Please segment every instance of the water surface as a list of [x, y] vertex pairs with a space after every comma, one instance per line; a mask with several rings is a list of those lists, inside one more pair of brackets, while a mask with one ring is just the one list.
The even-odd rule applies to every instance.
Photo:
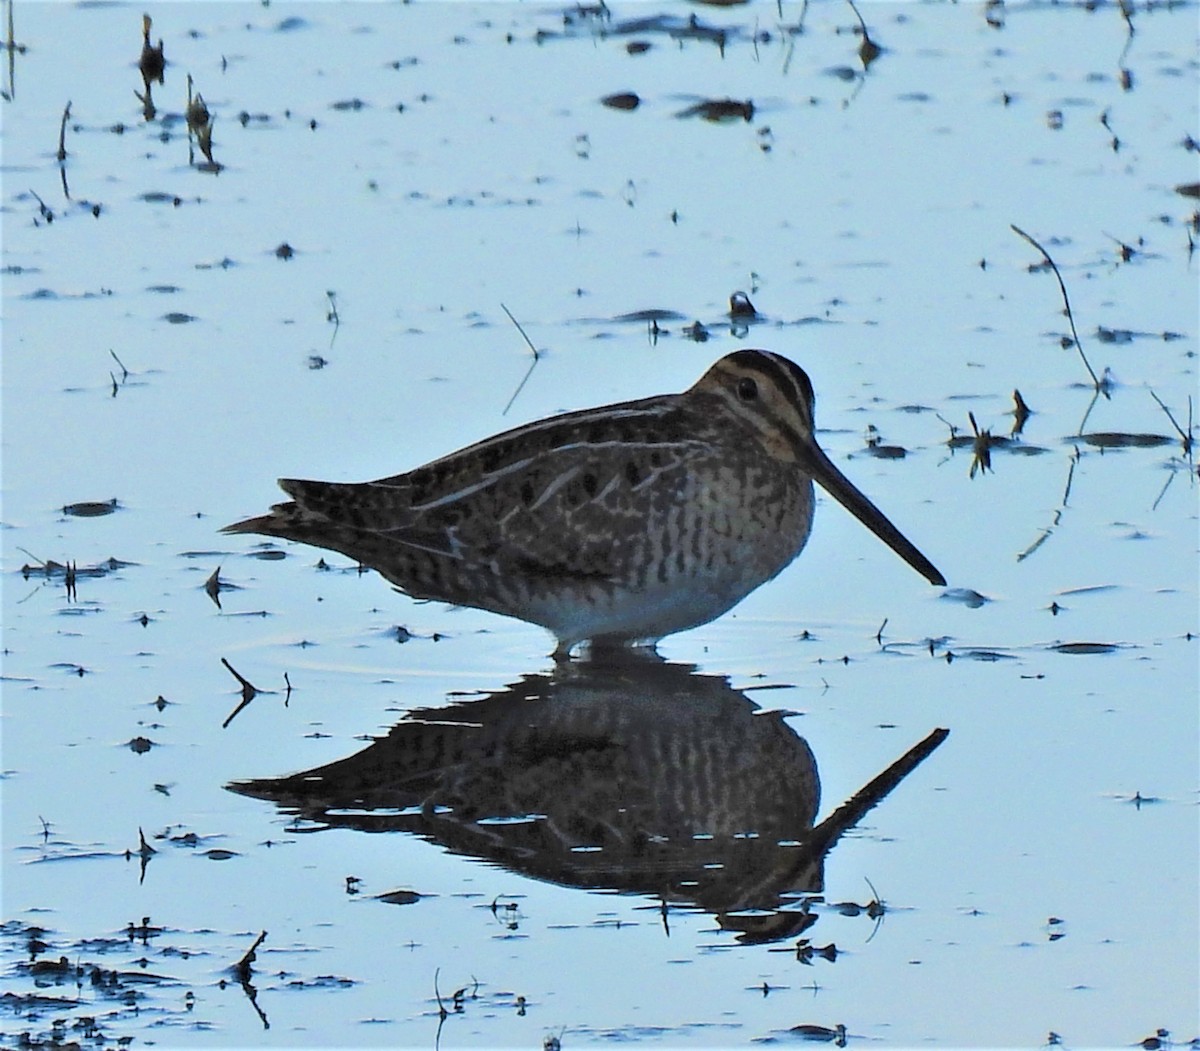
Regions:
[[[141, 7], [18, 3], [3, 132], [3, 1014], [4, 1035], [182, 1046], [580, 1046], [632, 1040], [693, 1047], [832, 1038], [897, 1046], [1113, 1046], [1198, 1036], [1197, 472], [1184, 442], [1196, 393], [1196, 196], [1197, 41], [1195, 4], [859, 5], [875, 57], [850, 6], [519, 5], [210, 5], [149, 7], [168, 62], [150, 120], [140, 71]], [[664, 664], [622, 673], [619, 684], [555, 670], [541, 629], [470, 610], [414, 603], [340, 557], [217, 533], [278, 498], [277, 475], [355, 480], [387, 475], [551, 412], [686, 388], [722, 353], [755, 344], [792, 357], [813, 377], [822, 445], [950, 579], [933, 589], [828, 499], [803, 557], [724, 618], [663, 642]], [[451, 774], [426, 759], [366, 804], [356, 761], [396, 770], [374, 739], [465, 751]], [[939, 727], [950, 734], [827, 842], [813, 832]], [[187, 75], [212, 114], [212, 164], [188, 141]], [[355, 791], [312, 798], [290, 775], [350, 769]], [[1015, 223], [1057, 262], [1099, 395], [1071, 337], [1057, 281]], [[974, 456], [970, 415], [995, 438], [987, 470]], [[544, 355], [505, 414], [532, 358], [504, 305]], [[761, 316], [731, 320], [728, 297], [740, 290]], [[243, 692], [221, 658], [262, 691], [234, 716]], [[1013, 390], [1034, 410], [1014, 437]], [[466, 744], [492, 733], [488, 764]]]

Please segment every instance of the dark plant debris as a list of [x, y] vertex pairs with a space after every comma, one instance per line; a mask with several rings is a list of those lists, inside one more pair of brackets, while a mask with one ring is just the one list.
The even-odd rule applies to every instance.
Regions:
[[753, 118], [755, 110], [753, 101], [726, 98], [702, 100], [678, 112], [676, 116], [682, 119], [698, 117], [711, 123], [727, 123], [739, 120], [750, 122]]

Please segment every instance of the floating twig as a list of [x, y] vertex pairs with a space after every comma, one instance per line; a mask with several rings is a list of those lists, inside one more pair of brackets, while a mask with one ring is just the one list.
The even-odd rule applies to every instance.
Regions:
[[985, 429], [981, 431], [978, 426], [973, 413], [969, 411], [968, 415], [974, 436], [973, 447], [973, 457], [968, 476], [973, 479], [978, 471], [981, 475], [991, 469], [990, 450], [992, 442], [992, 437], [989, 430]]
[[227, 718], [222, 725], [223, 729], [228, 727], [237, 714], [251, 702], [260, 691], [246, 679], [230, 664], [226, 658], [222, 657], [221, 662], [240, 684], [242, 692], [242, 701]]
[[1135, 33], [1132, 17], [1133, 12], [1130, 0], [1117, 0], [1121, 15], [1127, 25], [1127, 36], [1123, 47], [1117, 61], [1117, 66], [1120, 72], [1120, 83], [1124, 91], [1130, 91], [1133, 86], [1133, 79], [1132, 72], [1126, 67], [1126, 61], [1132, 46]]
[[42, 218], [49, 224], [53, 222], [54, 218], [54, 214], [36, 192], [31, 189], [28, 191], [35, 200], [39, 207], [39, 212]]
[[60, 163], [64, 162], [67, 156], [67, 152], [65, 148], [65, 132], [67, 123], [70, 117], [72, 101], [68, 101], [63, 112], [60, 125], [60, 131], [58, 147], [56, 155], [57, 159]]
[[114, 351], [110, 348], [110, 355], [120, 368], [122, 373], [121, 382], [124, 383], [129, 375], [129, 370], [124, 365]]
[[881, 48], [871, 40], [866, 25], [853, 0], [846, 0], [859, 22], [862, 38], [859, 50], [859, 56], [864, 68], [864, 74], [868, 70], [870, 65], [882, 52]]
[[[1098, 402], [1101, 391], [1099, 388], [1094, 390], [1076, 432], [1076, 438], [1082, 435], [1092, 412]], [[1106, 397], [1108, 397], [1108, 390], [1109, 384], [1107, 370], [1105, 376], [1101, 382], [1104, 388]]]
[[448, 1013], [440, 996], [440, 992], [438, 986], [438, 978], [440, 974], [440, 967], [435, 970], [434, 982], [435, 990], [435, 997], [438, 1005], [439, 1013], [439, 1018], [443, 1023], [448, 1016]]
[[[1119, 152], [1121, 145], [1120, 139], [1112, 128], [1109, 122], [1110, 109], [1106, 108], [1099, 119], [1100, 123], [1110, 135], [1110, 147], [1114, 153]], [[1121, 249], [1122, 262], [1129, 262], [1135, 252], [1131, 247], [1118, 241]]]
[[873, 900], [868, 904], [867, 911], [868, 916], [873, 916], [877, 915], [881, 916], [885, 913], [886, 908], [877, 890], [872, 882], [864, 875], [864, 880], [867, 884], [873, 895]]
[[244, 699], [248, 701], [252, 699], [259, 691], [230, 664], [227, 659], [223, 657], [221, 662], [240, 684]]
[[[146, 840], [143, 830], [139, 826], [139, 848], [137, 854], [139, 861], [139, 884], [144, 883], [149, 862], [156, 851]], [[126, 849], [126, 860], [132, 860], [133, 852]], [[142, 920], [144, 929], [149, 918]]]
[[220, 610], [221, 606], [219, 595], [221, 588], [221, 582], [219, 576], [221, 567], [219, 565], [206, 581], [204, 587], [206, 592]]
[[267, 931], [263, 929], [242, 957], [234, 966], [234, 971], [240, 983], [244, 985], [248, 985], [252, 974], [252, 965], [256, 958], [257, 951], [267, 936]]
[[1061, 522], [1064, 513], [1068, 506], [1073, 477], [1074, 467], [1079, 457], [1078, 448], [1071, 458], [1067, 477], [1060, 505], [1053, 513], [1051, 524], [1043, 529], [1037, 538], [1025, 549], [1016, 555], [1016, 562], [1022, 562], [1038, 550], [1049, 538]]
[[1014, 420], [1014, 425], [1010, 434], [1014, 437], [1020, 435], [1032, 411], [1027, 405], [1018, 389], [1014, 389], [1013, 394], [1014, 408], [1013, 412]]
[[501, 307], [520, 333], [533, 354], [533, 361], [503, 410], [502, 415], [506, 415], [517, 397], [529, 379], [541, 356], [539, 352], [523, 328], [508, 309], [506, 305], [501, 303]]
[[777, 0], [777, 13], [780, 32], [787, 37], [788, 45], [783, 57], [782, 68], [783, 76], [788, 74], [795, 52], [795, 44], [796, 38], [804, 33], [804, 23], [808, 6], [808, 0], [802, 0], [799, 15], [794, 24], [788, 25], [784, 20], [782, 0]]
[[38, 565], [44, 568], [47, 568], [47, 564], [42, 560], [23, 547], [18, 546], [17, 549], [39, 564]]
[[1091, 366], [1082, 347], [1077, 331], [1065, 283], [1056, 264], [1041, 244], [1029, 234], [1014, 224], [1010, 224], [1011, 229], [1040, 252], [1044, 260], [1056, 277], [1060, 290], [1075, 346], [1090, 376], [1095, 389], [1104, 393], [1106, 397], [1110, 396], [1106, 388]]
[[158, 852], [147, 842], [143, 829], [139, 826], [138, 832], [139, 834], [139, 853], [141, 857], [146, 858]]
[[8, 58], [8, 87], [0, 93], [6, 101], [13, 101], [15, 97], [15, 57], [17, 53], [24, 54], [26, 50], [25, 45], [16, 43], [15, 38], [13, 9], [15, 0], [8, 0], [7, 9], [7, 32], [4, 45]]
[[340, 326], [340, 318], [337, 307], [336, 300], [336, 293], [332, 290], [327, 290], [326, 293], [329, 305], [327, 312], [327, 321], [333, 325], [333, 331], [330, 342], [331, 351]]
[[946, 444], [953, 449], [958, 441], [958, 429], [957, 425], [953, 424], [939, 413], [935, 411], [935, 417], [948, 428], [949, 434]]
[[792, 1027], [790, 1032], [807, 1041], [832, 1042], [838, 1047], [846, 1047], [846, 1026], [840, 1023], [833, 1028], [811, 1024], [803, 1024]]
[[[1183, 454], [1189, 465], [1189, 478], [1194, 474], [1191, 468], [1194, 441], [1193, 408], [1192, 397], [1188, 396], [1188, 424], [1186, 432], [1180, 426], [1169, 409], [1151, 388], [1150, 394], [1165, 413], [1179, 435], [1181, 439]], [[1172, 457], [1172, 469], [1158, 495], [1152, 505], [1151, 510], [1155, 511], [1175, 478], [1174, 459]]]
[[1192, 397], [1188, 396], [1188, 428], [1187, 433], [1182, 429], [1167, 406], [1152, 389], [1148, 388], [1150, 395], [1164, 412], [1180, 437], [1182, 443], [1184, 455], [1190, 458], [1192, 451], [1193, 444]]

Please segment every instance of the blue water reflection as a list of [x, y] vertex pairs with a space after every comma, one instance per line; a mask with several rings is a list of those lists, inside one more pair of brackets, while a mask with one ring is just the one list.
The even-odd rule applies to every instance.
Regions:
[[716, 916], [719, 926], [747, 942], [771, 942], [805, 933], [819, 918], [813, 904], [823, 902], [825, 857], [838, 840], [946, 738], [945, 729], [932, 733], [814, 827], [821, 794], [816, 761], [808, 745], [776, 710], [763, 710], [721, 676], [699, 674], [694, 667], [630, 656], [622, 660], [561, 662], [551, 674], [531, 675], [482, 699], [414, 711], [369, 747], [351, 757], [291, 776], [235, 783], [234, 791], [273, 800], [303, 827], [350, 828], [368, 832], [405, 831], [521, 875], [579, 888], [651, 895], [668, 905], [690, 904]]

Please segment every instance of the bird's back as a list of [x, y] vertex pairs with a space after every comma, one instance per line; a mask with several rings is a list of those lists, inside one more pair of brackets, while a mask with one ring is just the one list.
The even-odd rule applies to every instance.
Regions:
[[292, 502], [276, 505], [269, 514], [228, 527], [230, 532], [255, 532], [331, 548], [373, 567], [409, 595], [492, 610], [544, 625], [568, 643], [594, 637], [655, 638], [712, 618], [785, 566], [804, 544], [811, 512], [811, 485], [764, 454], [756, 439], [712, 399], [692, 392], [566, 414], [497, 435], [412, 471], [366, 483], [280, 480]]

